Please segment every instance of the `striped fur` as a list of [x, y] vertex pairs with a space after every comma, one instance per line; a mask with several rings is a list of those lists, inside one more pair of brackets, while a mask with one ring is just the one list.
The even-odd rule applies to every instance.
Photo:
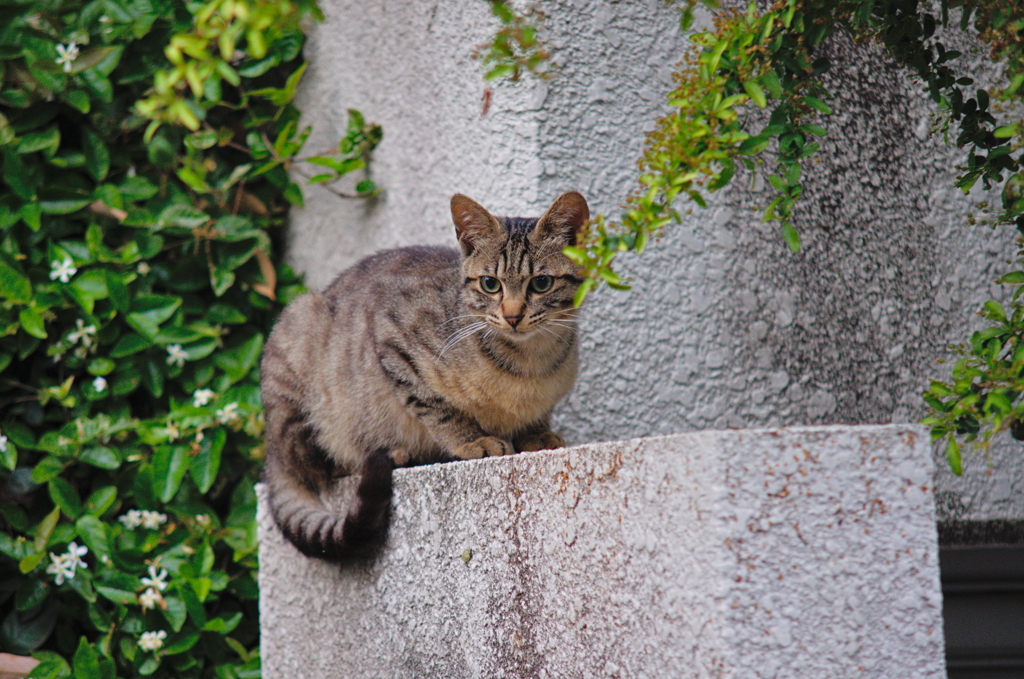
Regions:
[[[552, 407], [571, 389], [577, 370], [576, 313], [571, 301], [581, 281], [574, 265], [562, 254], [588, 218], [588, 207], [581, 194], [571, 192], [561, 195], [540, 219], [496, 218], [464, 195], [452, 197], [452, 214], [462, 252], [438, 247], [411, 247], [382, 252], [365, 259], [338, 276], [323, 292], [303, 295], [285, 309], [267, 343], [261, 366], [268, 452], [263, 479], [270, 491], [272, 513], [285, 536], [305, 555], [335, 561], [372, 552], [385, 535], [391, 495], [391, 471], [394, 466], [500, 455], [562, 446], [564, 441], [548, 429]], [[345, 516], [328, 509], [320, 498], [336, 477], [362, 473], [355, 506]]]

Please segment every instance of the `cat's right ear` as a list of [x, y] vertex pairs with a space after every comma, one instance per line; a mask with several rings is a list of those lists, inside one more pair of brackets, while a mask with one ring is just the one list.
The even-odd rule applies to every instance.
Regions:
[[484, 241], [498, 237], [501, 233], [501, 224], [486, 209], [473, 200], [462, 194], [455, 194], [451, 199], [451, 212], [460, 245], [465, 256], [469, 255]]

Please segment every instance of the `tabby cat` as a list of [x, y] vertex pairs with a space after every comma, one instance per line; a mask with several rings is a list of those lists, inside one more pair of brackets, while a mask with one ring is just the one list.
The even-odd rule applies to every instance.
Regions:
[[[577, 372], [576, 314], [572, 299], [581, 281], [578, 270], [561, 251], [575, 241], [589, 214], [586, 200], [576, 191], [561, 195], [540, 219], [497, 218], [463, 194], [451, 198], [451, 210], [461, 250], [421, 246], [385, 251], [366, 258], [339, 275], [323, 292], [303, 295], [286, 307], [266, 345], [262, 362], [262, 386], [268, 453], [263, 479], [269, 489], [272, 512], [284, 535], [305, 555], [336, 562], [374, 550], [385, 536], [390, 506], [392, 468], [401, 465], [502, 455], [564, 446], [563, 439], [548, 429], [552, 407], [570, 390]], [[319, 498], [337, 476], [362, 474], [354, 507], [346, 515], [333, 512]]]

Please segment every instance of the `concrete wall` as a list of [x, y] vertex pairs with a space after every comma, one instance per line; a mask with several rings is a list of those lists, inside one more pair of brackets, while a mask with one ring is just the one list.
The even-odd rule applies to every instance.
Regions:
[[[796, 221], [806, 246], [801, 254], [791, 255], [773, 225], [761, 224], [757, 208], [771, 199], [762, 184], [741, 176], [709, 209], [689, 216], [640, 258], [624, 260], [622, 269], [637, 283], [631, 293], [602, 292], [588, 301], [583, 330], [583, 369], [577, 388], [557, 413], [556, 427], [575, 443], [714, 428], [826, 423], [914, 422], [925, 414], [919, 396], [931, 376], [942, 375], [947, 342], [963, 339], [981, 301], [1001, 291], [991, 289], [1013, 252], [1011, 232], [967, 225], [964, 215], [981, 194], [964, 197], [952, 185], [960, 153], [927, 133], [934, 108], [902, 72], [871, 48], [839, 39], [828, 48], [835, 67], [826, 82], [836, 96], [822, 151], [807, 173], [806, 197]], [[538, 215], [562, 190], [579, 189], [597, 210], [612, 214], [635, 185], [635, 160], [670, 85], [670, 66], [679, 61], [687, 43], [677, 30], [676, 14], [658, 1], [545, 0], [559, 76], [548, 84], [531, 81], [497, 86], [489, 115], [480, 117], [484, 83], [470, 53], [492, 30], [487, 4], [479, 0], [325, 0], [326, 23], [315, 28], [307, 51], [311, 64], [298, 103], [316, 130], [308, 148], [333, 144], [344, 125], [346, 107], [355, 107], [384, 126], [385, 138], [374, 160], [374, 177], [387, 193], [374, 203], [345, 202], [315, 187], [308, 190], [307, 208], [295, 212], [289, 257], [314, 286], [322, 286], [342, 268], [380, 248], [417, 243], [455, 243], [446, 204], [453, 192], [464, 192], [501, 214]], [[942, 464], [936, 481], [942, 517], [973, 519], [1024, 517], [1024, 462], [1016, 443], [994, 448], [991, 467], [980, 454], [969, 459], [966, 479], [956, 480]], [[984, 54], [961, 36], [946, 39], [967, 52], [983, 76]]]
[[[378, 559], [341, 568], [301, 556], [275, 529], [260, 491], [261, 652], [265, 679], [340, 677], [348, 679], [536, 679], [570, 677], [665, 678], [944, 677], [943, 639], [929, 445], [922, 428], [893, 425], [706, 432], [582, 446], [549, 452], [399, 470], [395, 472], [394, 512], [388, 543]], [[342, 511], [355, 486], [349, 481], [329, 503]]]

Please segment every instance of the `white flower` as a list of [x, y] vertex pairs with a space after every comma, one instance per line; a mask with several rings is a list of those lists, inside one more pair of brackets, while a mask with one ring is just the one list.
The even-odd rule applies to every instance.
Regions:
[[46, 568], [46, 573], [54, 575], [54, 580], [56, 585], [60, 586], [67, 580], [73, 579], [76, 571], [76, 563], [70, 554], [64, 554], [58, 555], [50, 553], [51, 564]]
[[150, 631], [144, 632], [138, 642], [138, 646], [145, 651], [158, 651], [163, 645], [163, 640], [167, 637], [167, 633], [162, 629], [157, 631]]
[[79, 546], [73, 541], [68, 546], [67, 558], [73, 565], [79, 568], [87, 569], [88, 565], [81, 557], [85, 556], [89, 550], [85, 545]]
[[138, 274], [143, 275], [147, 274], [151, 271], [151, 267], [149, 266], [147, 262], [143, 261], [138, 264], [136, 269]]
[[169, 421], [167, 425], [164, 429], [166, 435], [169, 441], [174, 441], [180, 436], [180, 432], [176, 425], [170, 422]]
[[207, 404], [215, 397], [215, 392], [209, 389], [199, 389], [194, 392], [193, 399], [194, 406], [199, 407], [205, 406]]
[[77, 329], [69, 333], [66, 339], [73, 344], [82, 343], [84, 349], [88, 349], [93, 344], [93, 338], [97, 335], [97, 330], [95, 325], [86, 326], [82, 319], [77, 319], [76, 324]]
[[101, 393], [107, 389], [108, 384], [105, 378], [101, 376], [98, 376], [93, 380], [92, 385], [96, 392]]
[[8, 438], [4, 435], [0, 435], [0, 453], [6, 453], [8, 450]]
[[167, 515], [156, 511], [134, 509], [121, 516], [118, 520], [128, 529], [133, 529], [142, 526], [148, 529], [157, 529], [167, 521]]
[[150, 608], [154, 608], [162, 602], [162, 597], [156, 589], [151, 588], [147, 588], [142, 594], [138, 595], [139, 602], [143, 610]]
[[142, 517], [141, 523], [144, 528], [151, 529], [157, 529], [162, 525], [167, 522], [168, 515], [154, 511], [145, 510], [141, 511]]
[[130, 511], [123, 515], [118, 519], [126, 528], [131, 529], [139, 527], [142, 523], [142, 512], [136, 509]]
[[64, 72], [70, 72], [74, 61], [78, 57], [80, 50], [75, 42], [71, 42], [66, 46], [57, 44], [56, 48], [60, 56], [56, 61], [57, 64], [62, 64]]
[[168, 576], [166, 569], [161, 569], [158, 573], [155, 566], [150, 565], [148, 570], [150, 577], [144, 577], [140, 579], [143, 585], [150, 588], [154, 588], [159, 591], [163, 591], [167, 588], [168, 584], [165, 580]]
[[208, 528], [211, 524], [211, 520], [209, 516], [205, 514], [195, 515], [195, 520], [200, 526], [204, 528]]
[[216, 411], [216, 418], [219, 423], [226, 424], [238, 418], [239, 416], [238, 411], [239, 405], [237, 402], [233, 402]]
[[176, 365], [179, 367], [183, 366], [186, 360], [190, 358], [189, 353], [183, 350], [181, 344], [172, 344], [167, 347], [168, 354], [167, 363], [169, 365]]
[[77, 268], [73, 266], [73, 260], [69, 257], [65, 257], [64, 262], [54, 261], [51, 262], [51, 271], [49, 275], [51, 280], [55, 280], [59, 279], [62, 283], [68, 283], [71, 277], [77, 273]]

